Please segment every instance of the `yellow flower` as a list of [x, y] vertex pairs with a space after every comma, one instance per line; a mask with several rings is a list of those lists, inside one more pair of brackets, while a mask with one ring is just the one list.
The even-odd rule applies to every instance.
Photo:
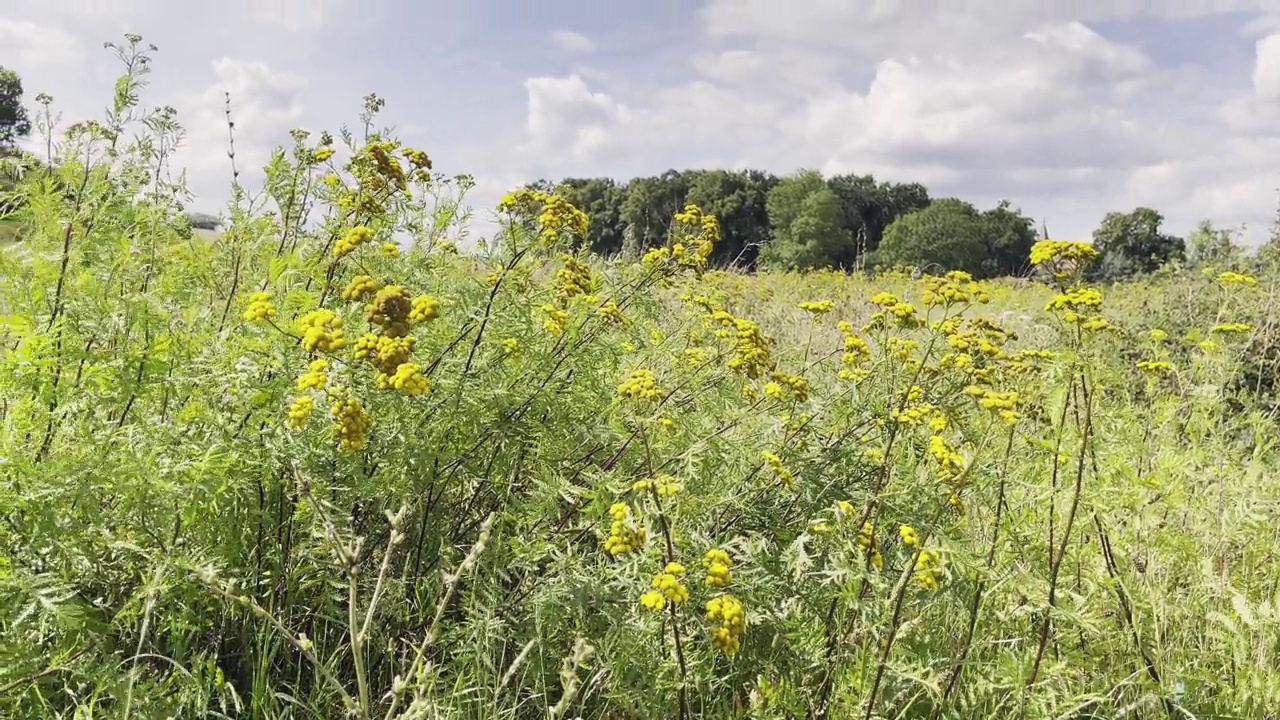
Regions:
[[717, 625], [712, 630], [713, 645], [728, 656], [734, 656], [740, 649], [741, 645], [740, 640], [745, 630], [745, 614], [741, 602], [731, 595], [724, 595], [709, 600], [706, 605], [706, 620]]
[[287, 413], [290, 424], [294, 427], [300, 427], [306, 423], [310, 416], [314, 406], [313, 398], [309, 395], [300, 395], [289, 405]]
[[905, 545], [913, 547], [919, 543], [919, 538], [914, 528], [908, 525], [900, 525], [899, 530], [899, 534], [902, 541]]
[[702, 562], [706, 572], [705, 584], [711, 587], [727, 587], [731, 581], [731, 572], [732, 560], [726, 552], [720, 549], [711, 549], [704, 556]]
[[354, 226], [336, 243], [333, 252], [336, 257], [343, 257], [349, 254], [361, 245], [365, 244], [373, 240], [373, 233], [368, 227], [362, 226]]
[[250, 297], [250, 301], [246, 309], [243, 314], [244, 319], [251, 322], [255, 321], [268, 319], [274, 317], [276, 313], [276, 309], [270, 301], [270, 293], [266, 292], [255, 292]]
[[374, 295], [379, 290], [379, 285], [373, 277], [366, 275], [357, 275], [351, 281], [344, 290], [342, 294], [343, 298], [350, 301], [363, 301]]
[[323, 390], [327, 382], [327, 376], [326, 371], [328, 367], [328, 362], [323, 359], [316, 359], [311, 362], [308, 371], [297, 378], [296, 385], [296, 389], [301, 392], [313, 388], [317, 390]]
[[322, 308], [309, 312], [300, 319], [298, 324], [303, 334], [302, 345], [309, 351], [317, 350], [327, 353], [335, 352], [345, 347], [345, 338], [344, 333], [341, 329], [342, 323], [333, 312], [327, 309]]
[[428, 295], [420, 295], [413, 299], [408, 319], [412, 322], [419, 322], [438, 318], [440, 314], [439, 310], [440, 304], [438, 300], [432, 296]]
[[398, 257], [400, 254], [399, 246], [395, 243], [391, 242], [382, 243], [381, 249], [383, 254], [389, 257]]
[[651, 371], [642, 368], [634, 371], [617, 389], [618, 394], [628, 398], [643, 399], [657, 401], [662, 399], [663, 392], [656, 383], [655, 377]]

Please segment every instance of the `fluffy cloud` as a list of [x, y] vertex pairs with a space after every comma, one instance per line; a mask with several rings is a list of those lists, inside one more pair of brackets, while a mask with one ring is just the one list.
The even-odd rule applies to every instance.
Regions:
[[199, 198], [221, 198], [226, 196], [231, 179], [229, 132], [227, 121], [227, 100], [230, 95], [231, 119], [234, 123], [235, 159], [241, 182], [251, 187], [262, 178], [261, 170], [275, 147], [288, 142], [288, 131], [300, 125], [305, 113], [302, 97], [309, 83], [300, 75], [274, 69], [261, 62], [222, 57], [211, 64], [215, 80], [201, 92], [179, 100], [178, 109], [188, 135], [174, 163], [188, 170], [191, 189]]
[[552, 32], [552, 39], [557, 45], [563, 49], [575, 52], [590, 52], [595, 49], [595, 44], [586, 36], [576, 32], [567, 30], [557, 30]]
[[987, 2], [949, 2], [943, 11], [924, 13], [904, 0], [796, 3], [773, 0], [711, 0], [699, 14], [704, 24], [703, 44], [688, 56], [693, 75], [681, 82], [623, 91], [576, 76], [529, 80], [526, 161], [542, 175], [656, 173], [666, 168], [705, 165], [762, 167], [778, 172], [813, 166], [829, 173], [870, 172], [887, 179], [924, 182], [937, 194], [954, 194], [987, 204], [1005, 196], [1067, 236], [1086, 236], [1105, 212], [1149, 203], [1166, 213], [1172, 230], [1185, 232], [1204, 216], [1225, 224], [1249, 222], [1255, 242], [1274, 211], [1275, 191], [1257, 179], [1280, 160], [1270, 128], [1280, 125], [1280, 24], [1255, 21], [1240, 31], [1258, 38], [1255, 68], [1226, 83], [1194, 63], [1160, 64], [1137, 48], [1111, 41], [1093, 28], [1099, 21], [1148, 17], [1191, 17], [1232, 10], [1231, 2], [1038, 3], [1011, 8]]

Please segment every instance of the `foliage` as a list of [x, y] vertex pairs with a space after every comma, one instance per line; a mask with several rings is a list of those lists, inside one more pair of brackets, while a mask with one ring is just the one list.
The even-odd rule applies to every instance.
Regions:
[[1004, 202], [991, 210], [980, 212], [970, 204], [954, 197], [934, 201], [924, 208], [904, 215], [890, 225], [876, 254], [877, 263], [888, 265], [909, 265], [936, 272], [959, 269], [984, 278], [1018, 273], [1025, 265], [1035, 234], [1031, 221]]
[[[723, 226], [697, 205], [631, 217], [649, 247], [633, 262], [592, 258], [587, 215], [545, 184], [503, 197], [501, 230], [472, 255], [458, 253], [468, 179], [433, 171], [430, 157], [375, 126], [381, 100], [368, 97], [357, 133], [294, 135], [268, 162], [263, 192], [236, 192], [224, 231], [207, 242], [186, 241], [182, 184], [169, 183], [168, 154], [182, 131], [168, 111], [141, 108], [149, 52], [135, 35], [117, 49], [126, 66], [106, 117], [60, 137], [51, 169], [63, 182], [25, 176], [13, 191], [24, 244], [0, 254], [0, 716], [16, 718], [832, 718], [1269, 717], [1280, 704], [1280, 615], [1271, 555], [1278, 539], [1271, 511], [1280, 488], [1276, 417], [1240, 377], [1251, 345], [1276, 336], [1275, 277], [1179, 269], [1102, 289], [1085, 284], [1079, 268], [1097, 251], [1086, 243], [1041, 241], [1027, 253], [1052, 284], [976, 280], [966, 273], [728, 272], [709, 267]], [[807, 221], [843, 224], [838, 192], [802, 173], [768, 194], [796, 243], [821, 240]], [[986, 229], [986, 214], [944, 198], [893, 223], [880, 251], [901, 249], [913, 226], [949, 213], [960, 228]]]
[[1186, 248], [1184, 239], [1160, 232], [1163, 216], [1151, 208], [1140, 207], [1129, 213], [1111, 212], [1107, 214], [1093, 234], [1093, 242], [1101, 254], [1097, 270], [1101, 276], [1110, 278], [1131, 276], [1138, 273], [1150, 273], [1168, 262], [1185, 259]]
[[184, 215], [187, 221], [192, 228], [206, 230], [216, 230], [221, 224], [221, 219], [217, 216], [199, 212], [189, 212]]
[[22, 103], [23, 89], [21, 80], [15, 72], [0, 65], [0, 155], [12, 150], [17, 139], [24, 137], [31, 131], [31, 121]]

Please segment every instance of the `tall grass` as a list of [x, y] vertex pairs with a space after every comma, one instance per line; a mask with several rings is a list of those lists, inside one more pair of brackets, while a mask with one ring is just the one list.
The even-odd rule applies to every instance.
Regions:
[[[13, 191], [22, 251], [0, 255], [0, 340], [0, 715], [17, 718], [694, 718], [1272, 718], [1280, 707], [1280, 583], [1275, 572], [1278, 432], [1256, 359], [1273, 343], [1275, 280], [1185, 272], [1083, 292], [1076, 278], [975, 283], [960, 275], [733, 274], [704, 268], [719, 228], [694, 207], [676, 216], [669, 243], [634, 262], [602, 262], [579, 253], [584, 215], [556, 198], [521, 192], [503, 201], [501, 231], [472, 253], [460, 253], [467, 177], [445, 177], [375, 124], [381, 101], [368, 100], [357, 133], [315, 137], [301, 132], [270, 160], [261, 192], [236, 186], [228, 226], [214, 239], [190, 236], [167, 161], [182, 133], [172, 113], [141, 108], [149, 50], [135, 37], [116, 49], [127, 66], [105, 119], [72, 127], [55, 142], [57, 179], [29, 178]], [[1083, 246], [1047, 247], [1046, 267]]]

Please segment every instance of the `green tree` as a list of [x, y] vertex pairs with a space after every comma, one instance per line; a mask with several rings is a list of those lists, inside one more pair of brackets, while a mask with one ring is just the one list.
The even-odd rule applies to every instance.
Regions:
[[18, 138], [27, 136], [31, 129], [31, 123], [26, 110], [22, 103], [23, 88], [19, 76], [12, 71], [0, 66], [0, 153], [11, 153]]
[[1093, 242], [1101, 257], [1093, 273], [1105, 277], [1124, 277], [1139, 273], [1152, 272], [1168, 262], [1185, 259], [1185, 243], [1183, 239], [1161, 232], [1162, 214], [1150, 208], [1140, 207], [1129, 213], [1108, 212], [1093, 234]]
[[752, 170], [741, 171], [707, 170], [687, 173], [688, 187], [686, 202], [696, 204], [704, 211], [717, 216], [721, 230], [721, 238], [709, 261], [714, 265], [753, 268], [760, 251], [770, 237], [767, 204], [768, 193], [779, 182], [773, 174]]
[[596, 254], [611, 255], [622, 250], [624, 226], [621, 219], [621, 212], [626, 190], [610, 178], [567, 178], [557, 185], [556, 192], [589, 216], [587, 243], [589, 249]]
[[971, 204], [956, 198], [943, 198], [932, 201], [927, 207], [903, 215], [889, 225], [873, 257], [876, 263], [887, 265], [909, 265], [934, 273], [950, 270], [965, 270], [977, 277], [988, 277], [995, 274], [987, 242], [990, 221]]
[[835, 259], [835, 264], [842, 267], [854, 267], [860, 254], [873, 251], [879, 246], [885, 229], [897, 218], [907, 213], [924, 208], [930, 203], [927, 190], [918, 183], [898, 184], [886, 182], [877, 183], [873, 176], [848, 174], [831, 177], [826, 183], [841, 200], [845, 224], [851, 232], [854, 242], [848, 247], [841, 250]]
[[1013, 209], [1008, 201], [1002, 199], [996, 207], [983, 213], [985, 253], [983, 276], [998, 276], [1019, 274], [1028, 267], [1030, 251], [1037, 238], [1032, 219]]
[[632, 179], [627, 185], [620, 212], [620, 218], [625, 232], [630, 234], [638, 249], [660, 246], [666, 241], [674, 215], [684, 207], [687, 185], [683, 172], [669, 170], [658, 176]]
[[1235, 243], [1236, 230], [1215, 228], [1209, 220], [1202, 220], [1194, 231], [1187, 237], [1187, 252], [1189, 263], [1198, 266], [1227, 266], [1236, 264], [1243, 256], [1243, 249]]
[[760, 264], [771, 269], [806, 269], [832, 266], [837, 255], [852, 244], [852, 235], [845, 223], [844, 207], [840, 199], [827, 185], [821, 174], [813, 170], [803, 170], [790, 177], [780, 180], [769, 193], [766, 203], [772, 234], [771, 241], [764, 247], [759, 256]]

